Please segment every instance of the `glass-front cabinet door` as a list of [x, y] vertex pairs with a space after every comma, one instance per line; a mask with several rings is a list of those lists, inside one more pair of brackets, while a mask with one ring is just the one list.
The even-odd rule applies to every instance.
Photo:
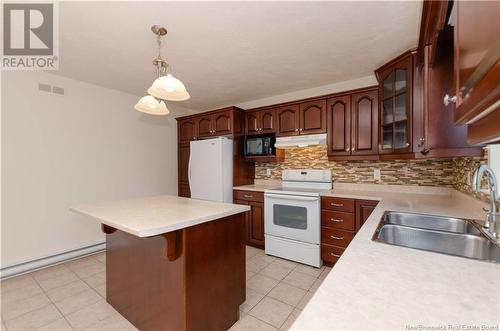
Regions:
[[411, 142], [412, 86], [412, 69], [413, 63], [412, 54], [409, 55], [382, 69], [379, 74], [380, 83], [381, 108], [380, 133], [381, 137], [380, 142], [380, 153], [402, 153], [411, 151]]

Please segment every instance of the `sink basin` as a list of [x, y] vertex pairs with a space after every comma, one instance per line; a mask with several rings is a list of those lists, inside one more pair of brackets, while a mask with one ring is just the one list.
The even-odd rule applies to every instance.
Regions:
[[472, 221], [460, 219], [420, 214], [396, 212], [386, 212], [382, 218], [372, 240], [388, 244], [446, 254], [492, 262], [500, 263], [500, 247], [482, 233], [479, 226]]
[[467, 234], [479, 235], [482, 233], [472, 223], [466, 220], [456, 218], [439, 216], [401, 212], [385, 212], [383, 220], [385, 224], [399, 225], [424, 229], [442, 231]]

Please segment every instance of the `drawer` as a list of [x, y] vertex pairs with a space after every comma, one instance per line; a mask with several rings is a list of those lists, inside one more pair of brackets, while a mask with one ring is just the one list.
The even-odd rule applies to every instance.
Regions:
[[322, 209], [332, 210], [336, 211], [349, 212], [353, 213], [355, 210], [355, 204], [353, 199], [340, 198], [332, 197], [322, 197], [321, 200], [321, 205]]
[[353, 213], [342, 212], [336, 211], [322, 210], [321, 215], [321, 226], [327, 227], [346, 230], [355, 231], [355, 218]]
[[234, 190], [233, 192], [233, 196], [235, 200], [241, 200], [259, 202], [264, 202], [264, 193], [262, 192], [250, 191], [246, 191]]
[[354, 232], [342, 230], [334, 229], [326, 227], [321, 227], [321, 244], [327, 244], [341, 247], [346, 248], [348, 245], [354, 237]]
[[330, 264], [334, 264], [340, 257], [344, 251], [345, 250], [344, 248], [330, 245], [322, 244], [321, 247], [321, 257], [323, 261]]

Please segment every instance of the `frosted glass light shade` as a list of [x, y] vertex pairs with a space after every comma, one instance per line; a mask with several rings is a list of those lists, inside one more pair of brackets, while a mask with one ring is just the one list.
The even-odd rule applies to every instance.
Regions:
[[182, 101], [189, 100], [190, 96], [182, 82], [170, 74], [165, 75], [167, 76], [162, 76], [156, 79], [153, 83], [151, 87], [147, 90], [149, 94], [160, 99], [174, 101]]
[[159, 101], [152, 96], [148, 95], [141, 98], [138, 102], [134, 107], [136, 110], [145, 113], [155, 115], [167, 115], [170, 113], [166, 106], [165, 102], [163, 101], [157, 102]]

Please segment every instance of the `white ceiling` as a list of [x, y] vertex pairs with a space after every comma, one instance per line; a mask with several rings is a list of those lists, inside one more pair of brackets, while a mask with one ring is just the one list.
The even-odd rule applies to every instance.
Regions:
[[139, 95], [143, 95], [155, 77], [151, 61], [156, 53], [155, 36], [149, 31], [152, 24], [163, 24], [169, 31], [163, 51], [164, 56], [172, 66], [174, 75], [183, 81], [191, 95], [191, 100], [177, 104], [188, 108], [206, 110], [217, 107], [347, 80], [372, 74], [374, 69], [393, 57], [417, 44], [422, 3], [418, 1], [390, 2], [138, 2], [60, 2], [59, 13], [60, 35], [60, 75]]

